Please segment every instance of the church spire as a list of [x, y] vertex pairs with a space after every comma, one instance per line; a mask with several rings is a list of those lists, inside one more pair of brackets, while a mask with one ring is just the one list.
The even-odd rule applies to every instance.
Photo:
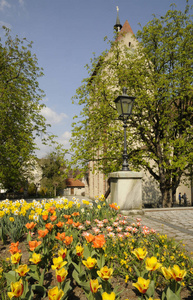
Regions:
[[122, 26], [120, 23], [119, 14], [119, 8], [117, 5], [116, 9], [117, 7], [117, 13], [116, 24], [114, 26], [114, 30], [116, 30], [118, 32], [121, 30]]

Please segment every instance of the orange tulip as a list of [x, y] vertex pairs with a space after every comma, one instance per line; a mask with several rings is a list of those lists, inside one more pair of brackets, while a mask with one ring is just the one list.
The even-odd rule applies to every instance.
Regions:
[[115, 205], [117, 204], [113, 203], [108, 205], [110, 206], [110, 207], [116, 210], [120, 209]]
[[9, 251], [12, 255], [16, 253], [21, 253], [21, 250], [18, 249], [19, 241], [15, 243], [11, 243], [10, 248], [9, 246], [10, 250]]
[[52, 215], [55, 211], [56, 207], [52, 206], [53, 207], [48, 208], [48, 213], [49, 211]]
[[48, 219], [48, 215], [42, 215], [43, 220], [46, 221]]
[[58, 231], [57, 236], [55, 236], [55, 238], [61, 241], [63, 241], [65, 238], [65, 232], [61, 233], [60, 234]]
[[55, 215], [51, 216], [50, 215], [50, 219], [53, 223], [57, 218], [57, 216]]
[[32, 230], [37, 224], [38, 223], [30, 222], [32, 223], [27, 223], [25, 226], [27, 229]]
[[41, 239], [39, 238], [44, 238], [48, 233], [49, 232], [48, 229], [44, 229], [46, 230], [38, 230], [38, 234], [39, 234], [38, 238]]
[[56, 224], [56, 225], [58, 228], [62, 228], [64, 224], [64, 222], [61, 222], [61, 221]]
[[73, 227], [78, 227], [82, 224], [79, 222], [75, 222], [77, 223], [73, 222], [72, 226], [73, 224]]
[[71, 215], [64, 215], [64, 218], [67, 219], [71, 218]]
[[71, 244], [73, 240], [73, 237], [71, 236], [66, 236], [64, 240], [65, 245], [67, 246]]
[[105, 237], [104, 239], [104, 235], [97, 235], [99, 236], [95, 236], [93, 243], [93, 248], [102, 248], [106, 242]]
[[50, 231], [52, 230], [54, 225], [50, 223], [48, 223], [44, 226]]
[[76, 212], [72, 213], [72, 216], [79, 216], [81, 214], [79, 212]]
[[73, 224], [73, 220], [69, 218], [67, 222], [65, 223], [69, 225]]
[[33, 241], [29, 241], [29, 247], [30, 251], [34, 251], [35, 248], [39, 246], [42, 242], [40, 241], [35, 241], [37, 240]]
[[84, 236], [86, 240], [88, 243], [92, 242], [95, 238], [92, 234], [88, 233], [90, 234]]

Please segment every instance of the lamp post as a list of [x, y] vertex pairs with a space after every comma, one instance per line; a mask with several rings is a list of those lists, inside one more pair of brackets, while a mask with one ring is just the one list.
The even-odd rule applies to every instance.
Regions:
[[133, 105], [135, 98], [136, 97], [129, 96], [126, 94], [127, 90], [127, 89], [125, 86], [123, 89], [123, 94], [117, 97], [114, 102], [115, 102], [117, 110], [119, 115], [118, 119], [122, 120], [124, 124], [123, 123], [124, 133], [124, 143], [123, 160], [122, 171], [130, 171], [128, 167], [128, 161], [127, 148], [126, 135], [127, 121], [129, 117], [131, 114]]

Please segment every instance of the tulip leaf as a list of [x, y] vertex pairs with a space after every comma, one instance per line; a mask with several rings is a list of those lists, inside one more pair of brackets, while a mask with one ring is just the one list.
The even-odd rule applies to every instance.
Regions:
[[64, 293], [67, 294], [72, 288], [70, 284], [71, 282], [69, 279], [68, 281], [64, 281], [61, 286]]
[[149, 297], [152, 297], [154, 295], [155, 289], [155, 282], [152, 280], [149, 285], [149, 287], [146, 293]]
[[105, 255], [103, 254], [101, 254], [99, 258], [97, 260], [98, 267], [101, 269], [105, 264]]
[[169, 300], [179, 300], [182, 298], [179, 296], [175, 294], [177, 293], [174, 293], [168, 286], [166, 293], [166, 299]]
[[29, 275], [34, 279], [38, 281], [40, 280], [38, 279], [40, 279], [38, 274], [36, 270], [36, 272], [31, 271], [30, 273], [29, 271]]
[[46, 290], [44, 286], [38, 284], [34, 284], [33, 286], [32, 284], [32, 288], [35, 294], [42, 295], [40, 296], [44, 297], [46, 293]]
[[39, 284], [42, 285], [43, 285], [45, 272], [45, 268], [42, 272], [41, 276], [40, 277]]
[[72, 273], [72, 276], [78, 284], [81, 284], [81, 282], [79, 278], [79, 276], [77, 270], [74, 269]]
[[92, 257], [91, 253], [88, 246], [86, 245], [84, 245], [84, 254], [83, 252], [85, 259], [86, 259], [91, 256]]
[[141, 277], [141, 275], [139, 271], [135, 265], [133, 267], [136, 273], [137, 277]]
[[10, 285], [11, 282], [15, 282], [16, 280], [15, 271], [10, 271], [6, 274], [4, 274], [7, 280], [8, 285]]

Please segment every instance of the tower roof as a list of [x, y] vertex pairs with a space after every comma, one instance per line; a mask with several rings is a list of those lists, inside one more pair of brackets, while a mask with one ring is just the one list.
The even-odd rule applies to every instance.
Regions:
[[116, 40], [118, 40], [122, 39], [122, 38], [125, 34], [130, 33], [133, 35], [134, 35], [133, 30], [132, 30], [130, 25], [127, 19], [124, 24], [117, 36]]
[[129, 32], [133, 35], [134, 35], [133, 30], [132, 30], [130, 25], [128, 21], [129, 20], [126, 20], [120, 32], [123, 33], [129, 33]]

